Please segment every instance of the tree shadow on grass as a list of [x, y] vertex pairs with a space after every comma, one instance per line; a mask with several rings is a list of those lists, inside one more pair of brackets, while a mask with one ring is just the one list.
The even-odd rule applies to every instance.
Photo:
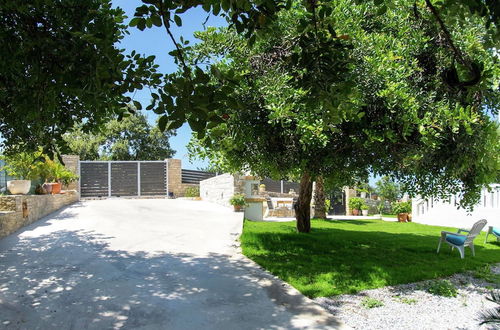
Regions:
[[333, 228], [315, 228], [308, 234], [299, 234], [291, 231], [275, 232], [258, 232], [244, 231], [242, 242], [243, 253], [271, 272], [292, 285], [304, 294], [310, 297], [329, 296], [360, 291], [384, 286], [415, 282], [450, 275], [454, 273], [474, 269], [486, 263], [500, 262], [500, 248], [487, 244], [485, 248], [483, 234], [476, 239], [476, 257], [473, 257], [467, 248], [465, 259], [460, 259], [457, 251], [450, 251], [447, 245], [442, 247], [440, 254], [435, 254], [441, 229], [436, 227], [435, 232], [430, 231], [428, 226], [425, 231], [410, 233], [394, 233], [383, 231], [362, 231]]

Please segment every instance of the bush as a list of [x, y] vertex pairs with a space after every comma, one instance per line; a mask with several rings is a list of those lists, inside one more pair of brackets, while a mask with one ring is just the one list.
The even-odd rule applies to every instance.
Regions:
[[352, 209], [361, 210], [362, 208], [365, 204], [364, 199], [357, 197], [352, 197], [350, 198], [349, 199], [349, 208]]
[[185, 197], [200, 197], [200, 191], [199, 187], [188, 187], [185, 191]]
[[328, 213], [330, 209], [331, 205], [331, 203], [330, 199], [325, 199], [325, 209], [326, 213]]
[[361, 305], [364, 307], [369, 309], [373, 308], [380, 307], [384, 306], [384, 303], [381, 301], [374, 298], [366, 297], [362, 300]]
[[42, 155], [41, 151], [39, 152], [30, 153], [28, 152], [20, 152], [9, 155], [5, 155], [0, 158], [5, 161], [5, 165], [0, 170], [5, 170], [8, 175], [17, 179], [32, 180], [36, 179], [39, 174], [39, 170], [41, 162], [40, 158]]
[[234, 206], [244, 206], [246, 205], [245, 196], [242, 194], [235, 194], [230, 200], [230, 204]]
[[456, 297], [458, 293], [458, 292], [455, 286], [448, 280], [435, 280], [437, 281], [431, 281], [427, 289], [428, 292], [432, 294], [447, 297]]
[[396, 202], [392, 204], [392, 211], [394, 214], [405, 213], [411, 213], [412, 209], [411, 208], [411, 202]]

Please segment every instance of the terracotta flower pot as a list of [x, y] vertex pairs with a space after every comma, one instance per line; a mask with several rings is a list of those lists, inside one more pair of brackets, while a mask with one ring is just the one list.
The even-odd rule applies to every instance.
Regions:
[[61, 191], [61, 187], [62, 187], [61, 183], [58, 182], [54, 182], [49, 184], [52, 186], [52, 190], [51, 193], [54, 194], [59, 194]]
[[397, 217], [398, 217], [398, 222], [407, 222], [408, 220], [408, 213], [399, 213]]
[[31, 180], [9, 180], [11, 181], [7, 181], [7, 187], [10, 193], [15, 195], [18, 194], [25, 194], [29, 193], [31, 186]]
[[235, 213], [236, 212], [240, 212], [242, 207], [241, 205], [233, 205]]
[[353, 208], [352, 213], [354, 216], [358, 216], [359, 214], [359, 210], [355, 209], [354, 210]]

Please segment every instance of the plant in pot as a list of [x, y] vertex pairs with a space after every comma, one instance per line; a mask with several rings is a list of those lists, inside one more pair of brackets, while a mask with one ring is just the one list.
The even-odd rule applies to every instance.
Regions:
[[7, 181], [7, 188], [11, 194], [25, 194], [29, 193], [31, 186], [31, 180], [37, 179], [38, 173], [38, 168], [40, 160], [41, 152], [30, 153], [26, 152], [19, 152], [14, 154], [2, 156], [1, 159], [5, 161], [5, 165], [0, 169], [5, 171], [9, 176], [16, 178], [17, 179]]
[[233, 205], [235, 213], [236, 212], [240, 212], [242, 208], [246, 205], [245, 196], [242, 194], [236, 194], [232, 196], [230, 200], [230, 204]]
[[361, 208], [365, 204], [363, 199], [358, 197], [352, 197], [350, 198], [349, 199], [349, 207], [352, 211], [352, 214], [355, 216], [359, 215]]
[[260, 184], [259, 187], [259, 193], [264, 193], [266, 190], [266, 185], [264, 184]]
[[396, 202], [392, 204], [392, 210], [394, 214], [397, 214], [398, 222], [408, 222], [410, 218], [409, 215], [411, 212], [411, 203], [409, 202]]
[[363, 217], [364, 216], [368, 216], [368, 214], [369, 206], [365, 204], [364, 203], [361, 207]]
[[78, 179], [78, 176], [73, 173], [66, 168], [60, 163], [52, 160], [46, 157], [43, 165], [41, 165], [40, 176], [44, 179], [45, 183], [43, 186], [48, 192], [54, 194], [58, 194], [61, 192], [62, 184], [67, 185], [72, 182]]

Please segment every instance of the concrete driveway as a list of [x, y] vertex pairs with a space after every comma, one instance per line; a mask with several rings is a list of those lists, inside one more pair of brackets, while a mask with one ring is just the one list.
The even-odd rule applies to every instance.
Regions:
[[154, 199], [111, 199], [78, 203], [37, 222], [0, 241], [0, 328], [15, 329], [244, 329], [337, 328], [342, 327], [333, 316], [238, 253], [235, 240], [241, 231], [243, 216], [220, 206], [198, 201]]

